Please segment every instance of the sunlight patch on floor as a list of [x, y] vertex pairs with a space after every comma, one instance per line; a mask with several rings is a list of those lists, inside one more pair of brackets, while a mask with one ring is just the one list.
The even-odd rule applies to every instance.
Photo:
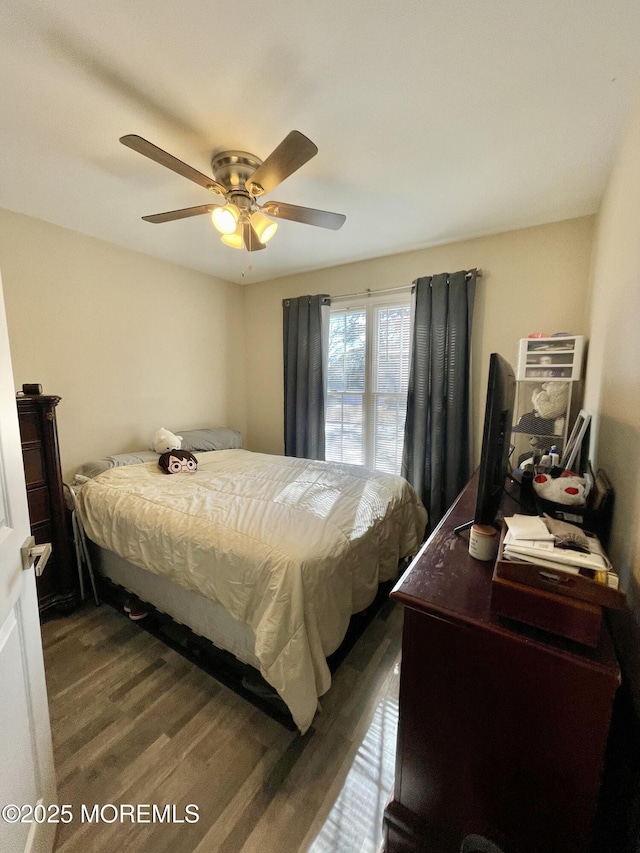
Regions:
[[382, 818], [394, 781], [396, 740], [398, 717], [398, 704], [396, 699], [385, 698], [378, 706], [366, 735], [360, 746], [344, 784], [322, 828], [309, 848], [309, 853], [379, 853], [382, 841]]

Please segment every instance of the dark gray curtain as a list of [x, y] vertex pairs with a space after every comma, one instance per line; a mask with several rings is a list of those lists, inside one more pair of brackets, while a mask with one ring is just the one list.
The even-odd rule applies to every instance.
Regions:
[[326, 295], [314, 295], [283, 300], [284, 366], [284, 433], [285, 455], [321, 460], [325, 459], [325, 429], [324, 388], [325, 378], [323, 343], [324, 335], [329, 329], [323, 321], [323, 313], [327, 313], [331, 298]]
[[471, 330], [476, 281], [476, 270], [418, 278], [414, 283], [414, 324], [405, 429], [402, 474], [416, 489], [429, 513], [429, 528], [433, 529], [470, 477], [470, 422], [469, 377]]

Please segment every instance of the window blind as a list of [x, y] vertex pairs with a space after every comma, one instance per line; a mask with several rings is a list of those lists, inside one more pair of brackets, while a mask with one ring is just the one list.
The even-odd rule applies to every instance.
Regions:
[[399, 473], [401, 465], [410, 353], [410, 305], [407, 297], [399, 301], [376, 303], [342, 309], [332, 309], [330, 321], [325, 438], [326, 445], [325, 456], [327, 460], [362, 465], [391, 473]]

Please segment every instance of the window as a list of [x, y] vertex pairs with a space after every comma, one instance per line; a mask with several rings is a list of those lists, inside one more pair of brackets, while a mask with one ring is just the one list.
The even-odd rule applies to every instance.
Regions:
[[327, 390], [325, 454], [327, 460], [361, 465], [399, 475], [401, 467], [410, 354], [410, 303], [408, 295], [398, 299], [377, 300], [373, 298], [346, 308], [332, 307], [330, 317]]

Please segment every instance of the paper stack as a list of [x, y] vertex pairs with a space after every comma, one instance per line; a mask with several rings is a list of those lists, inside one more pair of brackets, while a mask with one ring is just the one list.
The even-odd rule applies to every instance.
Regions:
[[503, 556], [509, 559], [533, 563], [577, 575], [582, 568], [597, 573], [604, 573], [603, 582], [607, 582], [607, 572], [611, 569], [611, 565], [603, 550], [597, 537], [587, 535], [589, 549], [588, 553], [566, 548], [557, 547], [553, 536], [547, 528], [542, 518], [535, 516], [514, 515], [505, 519], [508, 529], [504, 541]]

